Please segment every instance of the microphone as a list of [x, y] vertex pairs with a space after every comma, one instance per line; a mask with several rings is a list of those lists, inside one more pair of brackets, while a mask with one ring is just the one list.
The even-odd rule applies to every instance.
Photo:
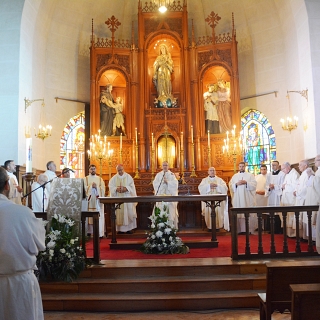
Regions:
[[68, 168], [67, 171], [70, 171], [74, 173], [76, 172], [72, 169]]

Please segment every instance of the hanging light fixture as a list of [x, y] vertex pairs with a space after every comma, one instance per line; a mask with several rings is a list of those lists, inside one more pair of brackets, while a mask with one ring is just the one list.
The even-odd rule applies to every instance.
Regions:
[[166, 12], [170, 4], [170, 0], [154, 0], [155, 5], [159, 6], [158, 7], [158, 10], [162, 13]]
[[[35, 137], [36, 137], [43, 140], [51, 136], [52, 126], [46, 124], [44, 107], [45, 107], [44, 99], [38, 99], [30, 100], [25, 98], [25, 113], [27, 109], [33, 102], [38, 101], [42, 101], [42, 104], [40, 114], [40, 122], [39, 127], [37, 132], [35, 128], [34, 127], [35, 133]], [[30, 129], [28, 128], [26, 129], [25, 130], [25, 134], [27, 138], [31, 137]]]
[[292, 117], [290, 100], [289, 93], [289, 91], [287, 91], [287, 95], [286, 97], [288, 100], [289, 112], [289, 116], [285, 119], [281, 118], [280, 121], [282, 125], [282, 129], [290, 132], [298, 127], [298, 117], [294, 116], [295, 117]]

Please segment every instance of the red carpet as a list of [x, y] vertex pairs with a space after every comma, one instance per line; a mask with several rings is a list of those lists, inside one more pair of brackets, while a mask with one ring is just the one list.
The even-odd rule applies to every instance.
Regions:
[[[231, 257], [231, 236], [218, 236], [217, 239], [219, 243], [218, 248], [191, 249], [188, 254], [165, 255], [145, 254], [141, 252], [132, 250], [109, 250], [109, 244], [112, 239], [102, 239], [100, 243], [100, 254], [102, 260], [111, 260], [134, 259], [173, 259], [196, 258], [226, 257]], [[257, 253], [258, 243], [258, 235], [250, 235], [250, 245], [251, 253]], [[266, 234], [263, 237], [263, 247], [264, 253], [270, 253], [270, 235]], [[275, 235], [276, 252], [282, 252], [283, 240], [283, 235]], [[238, 236], [238, 250], [241, 254], [245, 252], [245, 236]], [[288, 242], [289, 252], [295, 252], [295, 239], [288, 238]], [[87, 257], [93, 257], [92, 240], [87, 243]], [[204, 239], [209, 240], [209, 237], [198, 238], [182, 237], [182, 240], [187, 240]], [[301, 249], [303, 251], [307, 251], [307, 243], [300, 243]], [[129, 239], [117, 239], [118, 244], [122, 241], [127, 242], [131, 240]], [[133, 241], [142, 241], [142, 239], [130, 239]]]

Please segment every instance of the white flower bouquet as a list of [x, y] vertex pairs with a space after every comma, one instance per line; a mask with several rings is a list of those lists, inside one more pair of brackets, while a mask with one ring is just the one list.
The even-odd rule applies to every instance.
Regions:
[[39, 278], [41, 280], [46, 280], [50, 279], [54, 281], [63, 281], [70, 282], [76, 279], [86, 266], [86, 260], [80, 241], [79, 236], [74, 228], [75, 222], [74, 220], [65, 216], [56, 213], [52, 218], [51, 227], [46, 236], [46, 249], [38, 254], [37, 259], [37, 263]]
[[148, 254], [174, 254], [176, 253], [185, 254], [189, 252], [189, 248], [182, 242], [181, 238], [176, 235], [177, 229], [174, 228], [172, 221], [169, 221], [168, 204], [163, 201], [160, 206], [156, 206], [152, 214], [149, 218], [151, 221], [151, 230], [147, 234], [147, 239], [142, 246], [141, 251]]

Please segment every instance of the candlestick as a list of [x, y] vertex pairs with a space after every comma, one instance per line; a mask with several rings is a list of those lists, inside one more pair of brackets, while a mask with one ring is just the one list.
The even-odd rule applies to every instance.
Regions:
[[181, 132], [180, 139], [180, 145], [182, 151], [183, 149], [183, 132]]
[[154, 134], [152, 132], [152, 150], [154, 150]]
[[136, 145], [138, 142], [138, 137], [137, 132], [137, 128], [135, 128], [135, 137]]
[[193, 125], [191, 125], [191, 143], [195, 142], [193, 140]]
[[120, 135], [120, 152], [122, 149], [122, 132]]
[[31, 173], [32, 171], [32, 138], [27, 138], [26, 141], [26, 171], [27, 173]]

